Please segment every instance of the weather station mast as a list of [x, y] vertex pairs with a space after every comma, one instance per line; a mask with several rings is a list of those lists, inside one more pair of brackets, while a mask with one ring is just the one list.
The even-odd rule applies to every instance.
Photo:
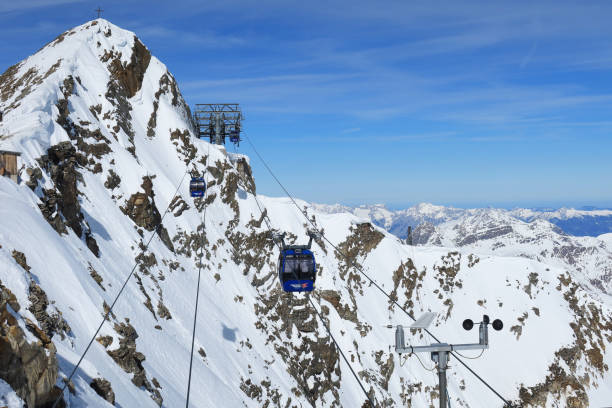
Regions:
[[[395, 351], [399, 354], [430, 353], [431, 359], [437, 366], [439, 389], [439, 408], [445, 408], [450, 407], [448, 396], [447, 383], [447, 377], [446, 373], [451, 354], [456, 351], [471, 350], [484, 350], [489, 348], [489, 342], [488, 327], [490, 323], [496, 331], [502, 330], [503, 326], [503, 322], [498, 319], [491, 322], [489, 316], [483, 314], [483, 318], [479, 325], [479, 343], [461, 344], [435, 343], [425, 346], [406, 346], [405, 341], [404, 328], [401, 324], [396, 326], [395, 337]], [[436, 313], [427, 312], [408, 327], [411, 329], [427, 329], [436, 317]], [[474, 327], [474, 322], [470, 319], [465, 319], [462, 325], [467, 332]], [[391, 324], [387, 328], [394, 328]]]
[[219, 145], [225, 145], [226, 138], [229, 138], [230, 142], [237, 146], [242, 140], [240, 136], [241, 132], [242, 121], [244, 117], [238, 103], [215, 103], [213, 104], [196, 104], [193, 116], [198, 133], [198, 138], [208, 138], [210, 142]]

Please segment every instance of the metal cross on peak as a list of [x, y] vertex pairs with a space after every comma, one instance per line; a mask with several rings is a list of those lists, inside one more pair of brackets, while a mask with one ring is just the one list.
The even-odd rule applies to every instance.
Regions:
[[101, 17], [101, 13], [105, 10], [101, 9], [98, 5], [98, 8], [95, 10], [93, 10], [97, 12], [97, 17], [99, 18]]

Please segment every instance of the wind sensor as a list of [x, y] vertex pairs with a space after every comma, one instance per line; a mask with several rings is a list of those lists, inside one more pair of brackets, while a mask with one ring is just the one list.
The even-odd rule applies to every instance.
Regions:
[[[433, 343], [428, 346], [405, 346], [404, 326], [400, 325], [396, 325], [395, 340], [395, 350], [398, 354], [411, 353], [427, 352], [431, 353], [431, 360], [435, 362], [437, 366], [439, 385], [439, 408], [447, 408], [448, 403], [446, 370], [447, 370], [451, 352], [463, 350], [483, 350], [489, 348], [488, 327], [491, 324], [494, 330], [499, 331], [503, 329], [503, 322], [497, 318], [491, 323], [488, 315], [483, 315], [483, 319], [479, 324], [479, 343], [461, 344]], [[435, 313], [427, 312], [408, 327], [415, 329], [427, 329], [433, 321], [435, 317]], [[464, 329], [468, 331], [473, 328], [474, 322], [470, 319], [465, 319], [462, 325]]]

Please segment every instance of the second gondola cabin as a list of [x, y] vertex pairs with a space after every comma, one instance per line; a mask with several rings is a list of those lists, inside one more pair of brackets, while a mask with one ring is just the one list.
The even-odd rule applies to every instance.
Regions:
[[310, 249], [302, 248], [296, 248], [286, 247], [281, 252], [279, 256], [278, 271], [281, 284], [284, 291], [289, 292], [309, 292], [313, 290], [316, 277], [316, 264], [314, 254]]
[[201, 177], [199, 178], [192, 178], [190, 184], [190, 193], [191, 197], [203, 197], [205, 193], [206, 189], [206, 184], [204, 180], [205, 179]]

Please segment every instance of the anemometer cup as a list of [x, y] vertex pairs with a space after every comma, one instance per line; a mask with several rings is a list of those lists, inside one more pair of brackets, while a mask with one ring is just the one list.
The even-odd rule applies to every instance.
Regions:
[[499, 319], [497, 319], [492, 322], [492, 326], [494, 330], [499, 331], [503, 329], [503, 322]]
[[[496, 319], [491, 323], [494, 330], [499, 331], [503, 329], [503, 323], [500, 319]], [[462, 325], [465, 330], [468, 331], [472, 329], [474, 325], [474, 323], [471, 319], [467, 319], [463, 321]], [[483, 315], [483, 319], [482, 323], [486, 324], [484, 325], [490, 324], [490, 319], [488, 315]]]
[[462, 325], [465, 330], [468, 331], [472, 329], [474, 325], [474, 323], [471, 319], [467, 319], [463, 321]]

